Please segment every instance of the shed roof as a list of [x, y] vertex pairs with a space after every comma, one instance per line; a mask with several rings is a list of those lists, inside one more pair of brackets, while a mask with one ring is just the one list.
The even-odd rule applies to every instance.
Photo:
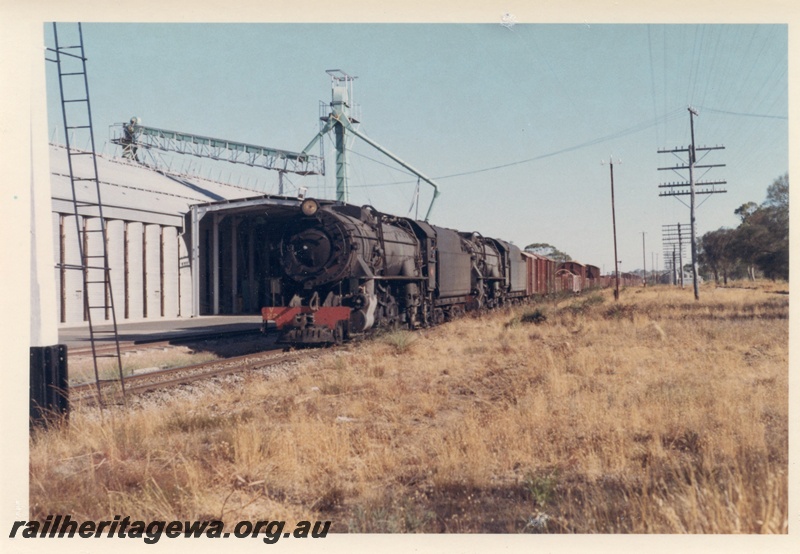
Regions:
[[[97, 171], [104, 214], [105, 218], [180, 226], [191, 205], [219, 201], [239, 199], [253, 196], [255, 191], [198, 177], [167, 173], [150, 168], [132, 161], [96, 155]], [[62, 146], [50, 145], [50, 161], [53, 211], [61, 213], [74, 213], [73, 200], [66, 149]], [[73, 172], [76, 177], [93, 177], [92, 156], [72, 156]], [[78, 202], [96, 204], [97, 200], [92, 181], [77, 181], [75, 189]], [[90, 216], [97, 215], [97, 206], [80, 206], [79, 213]]]

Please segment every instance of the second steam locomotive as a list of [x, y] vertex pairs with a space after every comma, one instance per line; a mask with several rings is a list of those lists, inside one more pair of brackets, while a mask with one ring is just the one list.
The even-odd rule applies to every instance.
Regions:
[[262, 310], [264, 329], [275, 328], [280, 332], [279, 342], [291, 345], [325, 344], [336, 343], [377, 329], [402, 327], [413, 329], [442, 323], [467, 311], [498, 307], [533, 296], [565, 289], [576, 291], [598, 284], [600, 271], [595, 267], [575, 263], [556, 264], [553, 260], [525, 252], [506, 241], [434, 226], [425, 222], [381, 213], [369, 206], [358, 206], [306, 198], [294, 215], [286, 219], [279, 242], [274, 248], [277, 254], [271, 277], [272, 299]]

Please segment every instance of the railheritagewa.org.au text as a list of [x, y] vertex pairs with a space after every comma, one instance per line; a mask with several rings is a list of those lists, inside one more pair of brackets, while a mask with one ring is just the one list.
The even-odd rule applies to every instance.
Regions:
[[73, 519], [68, 515], [48, 515], [44, 521], [14, 521], [8, 538], [98, 538], [139, 539], [148, 544], [155, 544], [163, 537], [168, 539], [187, 538], [223, 538], [260, 539], [266, 544], [273, 544], [282, 539], [318, 539], [327, 537], [331, 521], [300, 521], [287, 527], [287, 522], [278, 520], [238, 521], [229, 531], [221, 520], [201, 521], [143, 521], [117, 515], [111, 520], [94, 521], [90, 520], [78, 521]]

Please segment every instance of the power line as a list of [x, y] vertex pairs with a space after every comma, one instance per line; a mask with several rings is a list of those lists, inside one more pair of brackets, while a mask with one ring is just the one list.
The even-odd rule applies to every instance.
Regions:
[[[439, 180], [476, 174], [505, 168], [532, 162], [558, 155], [564, 153], [581, 149], [640, 132], [656, 125], [662, 121], [668, 121], [677, 118], [682, 113], [682, 109], [676, 109], [660, 118], [646, 122], [641, 123], [623, 130], [607, 135], [589, 141], [523, 160], [508, 163], [495, 166], [435, 177]], [[402, 182], [372, 184], [362, 186], [369, 187], [377, 187], [412, 183], [416, 181], [400, 181]]]
[[[652, 25], [647, 25], [647, 30], [648, 46], [650, 63], [651, 85], [653, 105], [653, 114], [657, 119], [656, 91], [653, 52], [651, 30]], [[656, 126], [656, 137], [657, 145], [661, 143], [658, 126]]]
[[412, 172], [405, 171], [395, 166], [390, 165], [354, 150], [349, 151], [355, 155], [361, 157], [383, 166], [390, 169], [394, 170], [409, 176], [413, 176]]
[[713, 47], [709, 49], [711, 53], [709, 65], [710, 70], [705, 81], [700, 101], [701, 104], [705, 102], [710, 83], [717, 82], [717, 75], [722, 64], [718, 63], [719, 55], [719, 48], [721, 40], [721, 34], [719, 31], [720, 27], [715, 25], [710, 27], [710, 30], [709, 34], [713, 36], [716, 29], [718, 31], [714, 39]]

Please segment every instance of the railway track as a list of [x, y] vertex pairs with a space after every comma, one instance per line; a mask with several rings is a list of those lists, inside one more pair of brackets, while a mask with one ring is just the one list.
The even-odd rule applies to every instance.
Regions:
[[[243, 372], [264, 369], [300, 359], [311, 354], [311, 349], [286, 352], [264, 352], [239, 356], [181, 367], [158, 370], [125, 377], [125, 395], [137, 395], [187, 384], [201, 380]], [[97, 383], [91, 382], [69, 387], [70, 402], [87, 403], [96, 403], [98, 399]], [[121, 387], [119, 380], [100, 380], [100, 395], [103, 401], [107, 403], [122, 401]]]

